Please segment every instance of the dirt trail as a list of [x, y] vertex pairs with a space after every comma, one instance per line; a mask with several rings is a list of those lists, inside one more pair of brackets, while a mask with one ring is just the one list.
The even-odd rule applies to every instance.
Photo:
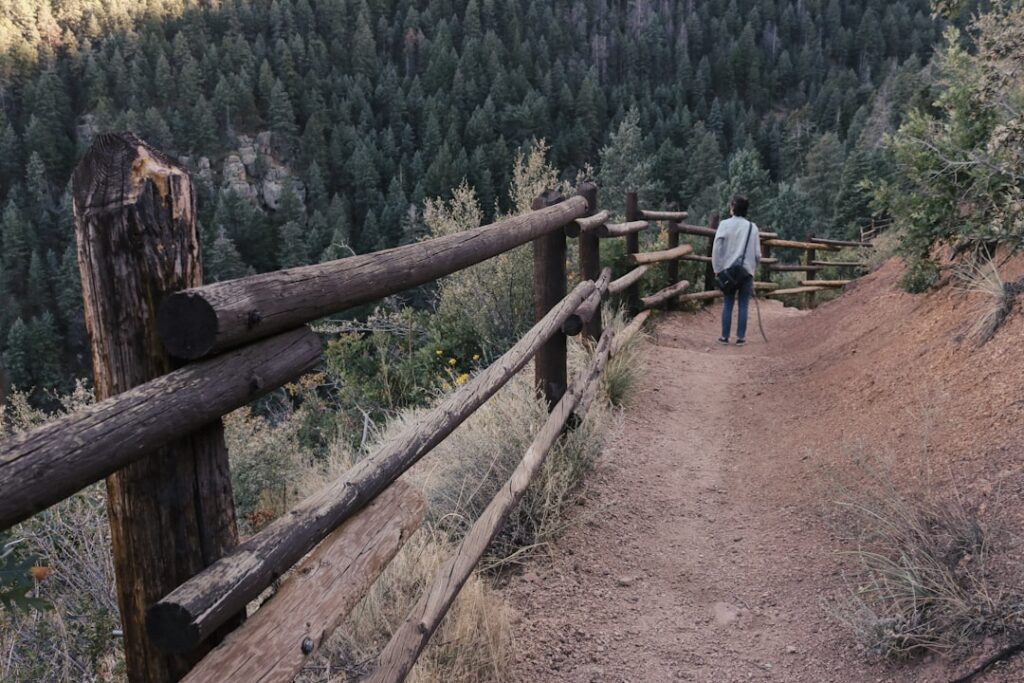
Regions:
[[516, 678], [522, 681], [707, 681], [852, 682], [949, 680], [938, 660], [896, 670], [869, 663], [822, 605], [822, 598], [843, 586], [833, 549], [839, 547], [823, 522], [811, 455], [818, 447], [811, 430], [804, 430], [806, 444], [793, 435], [798, 422], [813, 416], [813, 405], [794, 408], [794, 380], [808, 364], [792, 354], [807, 352], [796, 333], [810, 314], [763, 301], [764, 324], [776, 342], [765, 346], [753, 321], [746, 348], [716, 345], [718, 307], [697, 314], [673, 313], [662, 317], [653, 328], [642, 385], [589, 482], [582, 504], [573, 511], [571, 528], [546, 557], [512, 582], [507, 591], [518, 612]]

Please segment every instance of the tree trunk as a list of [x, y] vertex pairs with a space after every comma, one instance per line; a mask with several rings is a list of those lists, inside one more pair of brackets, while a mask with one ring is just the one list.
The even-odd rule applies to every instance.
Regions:
[[[73, 174], [74, 212], [86, 325], [90, 340], [97, 400], [102, 400], [170, 372], [173, 367], [157, 335], [156, 308], [165, 294], [202, 284], [195, 197], [189, 175], [177, 163], [129, 133], [100, 135]], [[152, 683], [179, 680], [205, 651], [203, 647], [186, 657], [168, 656], [158, 651], [145, 635], [145, 609], [238, 544], [227, 455], [220, 419], [199, 430], [108, 477], [108, 509], [129, 680]]]

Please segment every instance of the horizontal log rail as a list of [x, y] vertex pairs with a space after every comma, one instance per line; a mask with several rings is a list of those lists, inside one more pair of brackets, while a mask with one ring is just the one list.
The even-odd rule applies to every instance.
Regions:
[[769, 270], [776, 272], [815, 272], [824, 269], [824, 266], [812, 265], [794, 264], [777, 264], [768, 266]]
[[641, 215], [645, 220], [652, 221], [671, 221], [680, 222], [686, 220], [688, 213], [684, 211], [657, 211], [641, 210]]
[[184, 679], [184, 683], [249, 683], [293, 680], [306, 662], [322, 645], [362, 598], [398, 551], [422, 522], [426, 511], [425, 497], [415, 488], [400, 479], [384, 491], [362, 511], [336, 530], [299, 564], [272, 598], [196, 666]]
[[579, 307], [562, 325], [562, 333], [568, 336], [575, 336], [581, 333], [585, 325], [598, 315], [603, 301], [607, 298], [612, 273], [611, 268], [604, 268], [595, 283], [595, 289], [590, 295]]
[[672, 249], [653, 252], [644, 252], [627, 255], [627, 262], [634, 266], [647, 265], [676, 260], [693, 253], [693, 249], [692, 245], [682, 245]]
[[642, 298], [641, 302], [645, 309], [652, 309], [664, 304], [672, 300], [676, 297], [686, 292], [689, 289], [691, 282], [683, 280], [647, 297]]
[[853, 280], [806, 280], [799, 283], [803, 287], [814, 287], [837, 288], [845, 287], [850, 284]]
[[841, 240], [825, 238], [811, 237], [809, 241], [814, 243], [840, 247], [870, 248], [874, 248], [873, 244], [869, 242], [862, 242], [845, 240]]
[[596, 230], [605, 224], [611, 216], [607, 210], [603, 210], [591, 216], [586, 216], [578, 218], [571, 223], [576, 226], [578, 232], [588, 232]]
[[830, 245], [818, 243], [776, 239], [769, 239], [764, 241], [765, 245], [776, 248], [784, 248], [805, 250], [816, 251], [814, 250], [834, 251], [838, 251], [838, 248]]
[[367, 679], [369, 683], [398, 683], [405, 680], [418, 657], [484, 554], [488, 546], [504, 525], [516, 504], [521, 500], [529, 485], [540, 471], [551, 449], [561, 435], [587, 387], [599, 378], [610, 355], [611, 329], [602, 334], [590, 366], [579, 375], [556, 405], [511, 476], [470, 529], [451, 558], [446, 562], [380, 654], [377, 668]]
[[602, 238], [609, 238], [622, 237], [640, 232], [649, 228], [651, 224], [647, 221], [632, 221], [624, 223], [607, 223], [598, 229], [598, 235]]
[[779, 289], [768, 294], [769, 297], [777, 297], [809, 293], [821, 291], [825, 288], [814, 286], [802, 286], [798, 287], [785, 289]]
[[159, 326], [161, 337], [169, 353], [178, 358], [195, 359], [297, 326], [417, 286], [476, 264], [554, 231], [583, 216], [588, 211], [586, 198], [575, 196], [549, 207], [455, 234], [382, 251], [329, 262], [257, 275], [182, 291], [167, 298], [159, 309]]
[[641, 312], [631, 320], [631, 322], [617, 334], [614, 337], [612, 341], [611, 356], [614, 357], [618, 355], [625, 346], [640, 330], [652, 314], [651, 310], [646, 310]]
[[151, 607], [147, 615], [147, 631], [157, 645], [167, 652], [186, 652], [194, 648], [229, 618], [245, 606], [339, 525], [363, 507], [450, 434], [524, 367], [545, 343], [559, 332], [563, 323], [595, 289], [594, 282], [587, 281], [580, 284], [498, 360], [451, 394], [436, 407], [319, 492], [310, 497]]
[[649, 270], [649, 266], [641, 266], [634, 269], [625, 275], [611, 282], [608, 288], [608, 292], [613, 295], [621, 294], [634, 284], [638, 282]]
[[[683, 223], [675, 223], [669, 226], [671, 231], [680, 233], [714, 238], [717, 231], [712, 228]], [[759, 231], [759, 237], [762, 241], [777, 238], [778, 234], [774, 232], [769, 232]]]
[[320, 338], [304, 327], [224, 355], [180, 369], [0, 443], [0, 529], [4, 529], [56, 503], [172, 441], [201, 428], [220, 417], [300, 377], [317, 365], [321, 357]]
[[705, 263], [712, 263], [712, 257], [702, 255], [691, 254], [680, 257], [680, 260], [688, 262]]
[[812, 259], [811, 264], [817, 266], [825, 267], [848, 268], [864, 268], [868, 267], [862, 262], [858, 261], [835, 261], [813, 260]]

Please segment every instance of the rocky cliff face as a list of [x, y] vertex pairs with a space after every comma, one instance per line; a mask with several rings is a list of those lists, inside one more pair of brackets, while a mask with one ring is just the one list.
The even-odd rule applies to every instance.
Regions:
[[305, 200], [306, 188], [302, 181], [280, 158], [273, 148], [272, 134], [267, 130], [253, 137], [242, 135], [238, 136], [238, 148], [224, 157], [218, 182], [209, 158], [202, 157], [197, 161], [198, 173], [212, 180], [224, 192], [233, 192], [248, 199], [259, 208], [272, 211], [278, 210], [284, 189], [289, 180], [301, 202]]

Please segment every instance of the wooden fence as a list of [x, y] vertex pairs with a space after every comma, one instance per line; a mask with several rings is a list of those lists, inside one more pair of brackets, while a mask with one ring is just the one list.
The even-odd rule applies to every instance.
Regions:
[[[478, 519], [381, 654], [371, 681], [402, 681], [572, 417], [586, 414], [605, 366], [654, 309], [684, 300], [716, 298], [721, 292], [686, 293], [691, 283], [678, 280], [679, 261], [710, 261], [679, 242], [679, 234], [714, 236], [714, 228], [685, 225], [686, 213], [640, 210], [635, 192], [626, 196], [626, 222], [613, 224], [597, 204], [598, 187], [586, 182], [572, 198], [548, 190], [536, 199], [532, 212], [460, 233], [385, 251], [202, 286], [194, 191], [188, 174], [174, 161], [129, 133], [100, 135], [73, 176], [75, 226], [97, 396], [96, 404], [0, 444], [0, 528], [8, 528], [105, 477], [128, 674], [131, 681], [289, 681], [350, 611], [424, 518], [424, 498], [398, 478], [458, 427], [533, 359], [536, 385], [551, 407], [550, 415], [509, 480]], [[535, 326], [508, 351], [418, 420], [327, 486], [242, 543], [237, 536], [222, 416], [298, 378], [320, 363], [321, 345], [307, 323], [458, 271], [528, 243], [533, 245]], [[762, 241], [768, 273], [783, 269], [770, 255], [770, 248], [804, 249], [807, 274], [820, 268], [814, 254], [841, 246], [833, 241], [787, 242], [768, 232]], [[633, 270], [615, 281], [599, 261], [601, 240], [624, 237]], [[601, 304], [612, 295], [622, 296], [636, 317], [619, 335], [602, 329]], [[594, 350], [589, 366], [569, 381], [565, 338], [581, 333]], [[641, 254], [638, 234], [656, 221], [668, 222], [668, 249]], [[671, 286], [641, 299], [640, 282], [655, 264], [665, 264]], [[578, 238], [581, 282], [569, 291], [566, 274], [567, 240]], [[246, 606], [292, 568], [274, 597], [246, 620]], [[809, 280], [801, 292], [838, 284]]]

